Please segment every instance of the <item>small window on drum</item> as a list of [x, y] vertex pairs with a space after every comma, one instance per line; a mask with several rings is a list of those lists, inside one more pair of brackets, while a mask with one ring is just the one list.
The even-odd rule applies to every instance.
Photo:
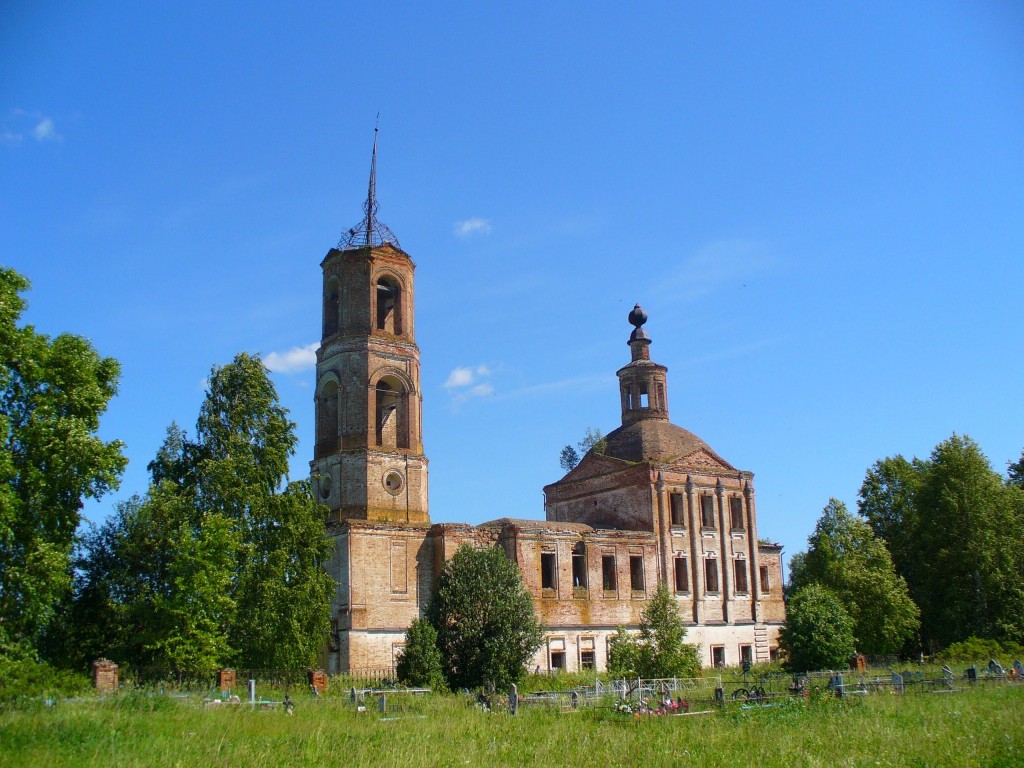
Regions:
[[385, 475], [383, 482], [386, 490], [393, 495], [398, 494], [404, 486], [404, 481], [402, 475], [397, 471], [391, 471]]

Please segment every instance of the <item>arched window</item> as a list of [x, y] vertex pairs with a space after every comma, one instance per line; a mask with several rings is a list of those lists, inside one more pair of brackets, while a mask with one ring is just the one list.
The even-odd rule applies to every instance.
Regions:
[[397, 335], [402, 333], [402, 324], [401, 287], [395, 280], [389, 277], [382, 277], [377, 280], [376, 291], [376, 329]]
[[338, 446], [339, 427], [338, 422], [338, 387], [335, 381], [329, 380], [322, 386], [318, 402], [317, 435], [317, 454], [319, 455], [336, 450]]
[[385, 448], [396, 448], [401, 449], [409, 447], [408, 432], [408, 397], [403, 383], [395, 377], [388, 376], [381, 379], [377, 384], [375, 390], [376, 401], [375, 405], [376, 437], [378, 446]]
[[331, 277], [325, 285], [323, 305], [323, 334], [325, 338], [338, 332], [340, 328], [340, 313], [341, 309], [340, 298], [340, 282], [337, 277]]

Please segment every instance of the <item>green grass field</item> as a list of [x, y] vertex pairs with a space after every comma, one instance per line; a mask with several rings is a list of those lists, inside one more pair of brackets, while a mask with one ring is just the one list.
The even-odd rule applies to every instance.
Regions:
[[55, 768], [59, 766], [442, 766], [541, 765], [640, 766], [1024, 766], [1024, 685], [999, 685], [943, 694], [884, 694], [807, 702], [798, 700], [777, 706], [682, 717], [627, 717], [602, 707], [570, 713], [528, 708], [516, 716], [483, 712], [462, 698], [435, 696], [396, 701], [386, 720], [375, 709], [359, 714], [341, 698], [297, 699], [293, 717], [280, 710], [252, 710], [248, 706], [204, 708], [197, 701], [140, 694], [129, 694], [0, 712], [0, 766]]

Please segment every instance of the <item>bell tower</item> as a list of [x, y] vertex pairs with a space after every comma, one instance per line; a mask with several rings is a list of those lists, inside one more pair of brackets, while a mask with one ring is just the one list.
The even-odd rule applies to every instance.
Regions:
[[397, 523], [428, 523], [427, 460], [423, 453], [419, 353], [414, 334], [414, 264], [389, 228], [377, 219], [378, 205], [375, 188], [377, 139], [375, 130], [368, 193], [362, 221], [347, 231], [322, 261], [323, 287], [322, 339], [317, 353], [316, 440], [311, 470], [318, 499], [330, 508], [330, 521], [363, 520]]

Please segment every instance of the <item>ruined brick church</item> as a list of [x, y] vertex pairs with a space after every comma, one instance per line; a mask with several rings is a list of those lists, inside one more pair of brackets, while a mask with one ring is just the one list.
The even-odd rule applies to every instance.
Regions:
[[758, 539], [752, 472], [736, 469], [700, 438], [669, 421], [667, 368], [650, 360], [651, 338], [643, 327], [648, 317], [638, 305], [628, 314], [630, 361], [618, 371], [622, 424], [608, 435], [603, 452], [591, 451], [562, 479], [544, 488], [546, 520], [504, 518], [481, 524], [431, 523], [428, 508], [428, 464], [423, 445], [419, 350], [415, 341], [414, 263], [379, 218], [375, 189], [375, 145], [364, 217], [323, 259], [323, 335], [316, 362], [316, 443], [311, 469], [317, 495], [330, 511], [327, 524], [335, 549], [326, 567], [337, 584], [332, 602], [332, 633], [325, 661], [328, 672], [381, 672], [391, 669], [409, 623], [422, 614], [443, 564], [461, 545], [498, 546], [519, 566], [545, 630], [545, 640], [530, 666], [546, 671], [605, 670], [609, 640], [620, 626], [636, 629], [644, 606], [659, 582], [670, 587], [688, 627], [687, 641], [699, 645], [704, 665], [735, 665], [744, 660], [765, 661], [774, 655], [785, 614], [782, 592], [781, 547]]

